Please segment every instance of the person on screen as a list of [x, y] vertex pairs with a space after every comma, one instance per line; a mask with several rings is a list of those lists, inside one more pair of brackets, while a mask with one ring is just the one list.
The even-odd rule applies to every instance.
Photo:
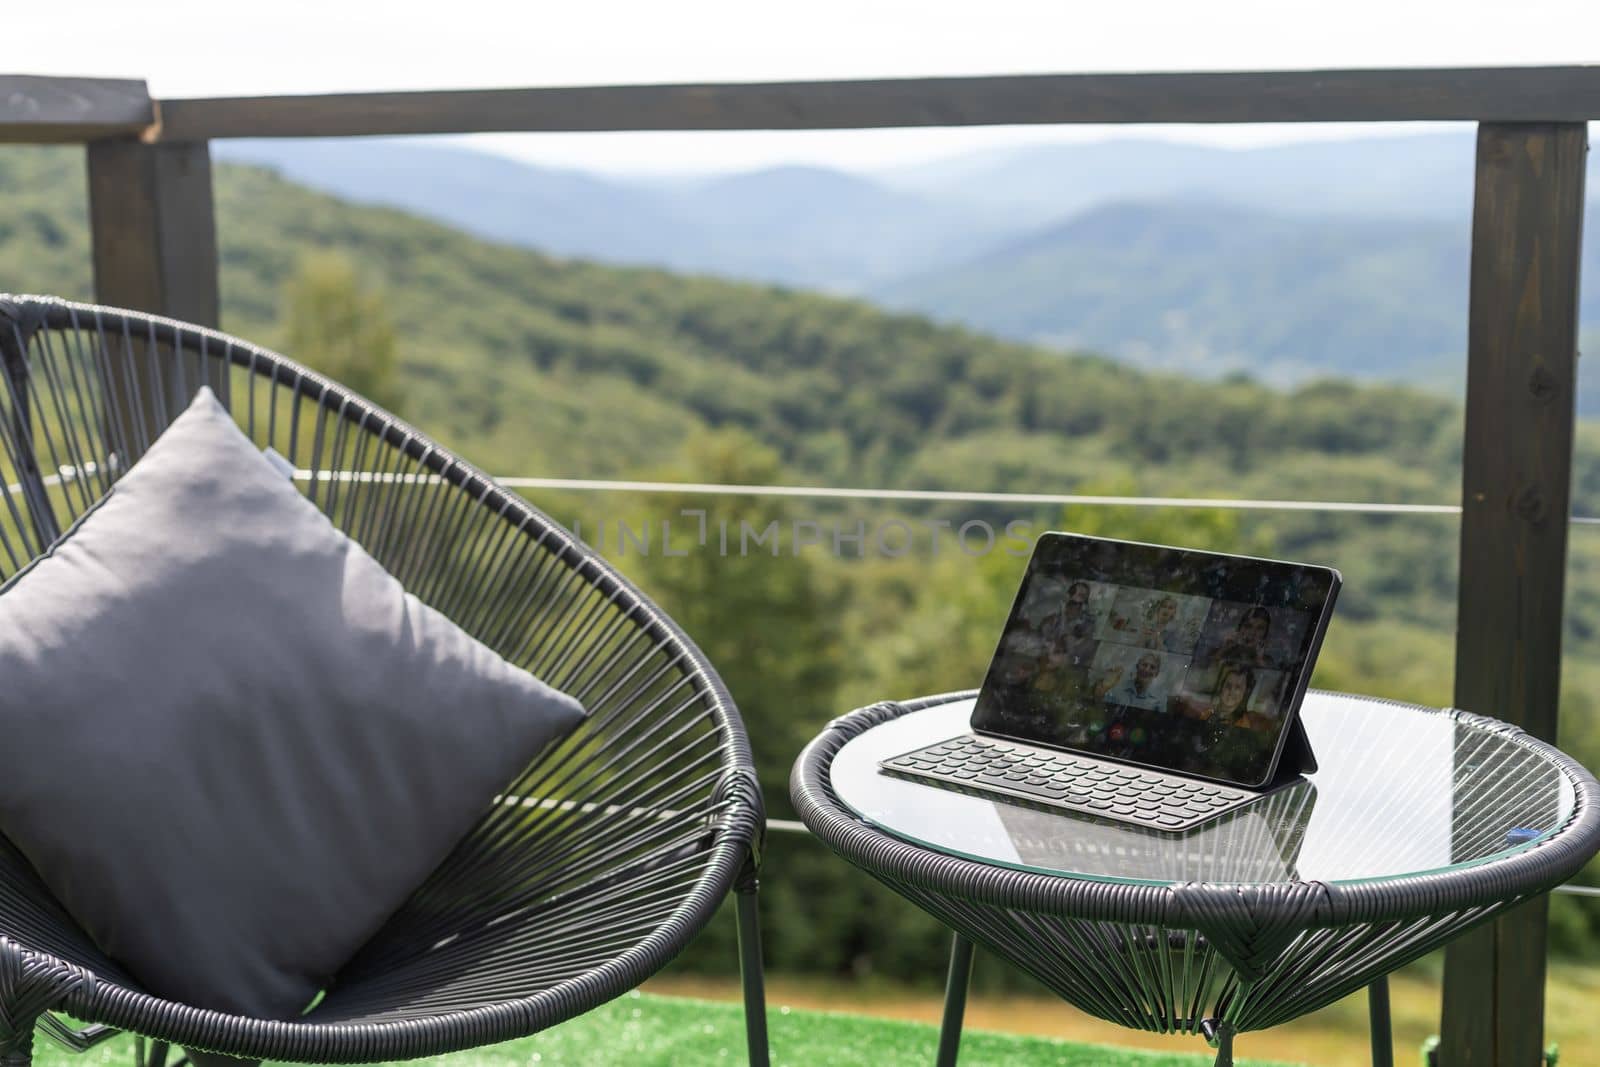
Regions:
[[1045, 643], [1035, 630], [1024, 625], [1007, 634], [992, 668], [992, 676], [997, 683], [995, 697], [999, 705], [999, 714], [1015, 728], [1037, 716], [1046, 705], [1048, 695], [1049, 671]]
[[1217, 658], [1224, 663], [1239, 663], [1254, 667], [1269, 667], [1270, 663], [1267, 648], [1272, 623], [1270, 612], [1265, 608], [1258, 605], [1247, 609], [1236, 624], [1233, 632], [1224, 640], [1217, 653]]
[[1134, 643], [1142, 647], [1162, 651], [1183, 651], [1188, 645], [1176, 624], [1178, 602], [1172, 596], [1163, 596], [1145, 604], [1142, 623], [1136, 633]]
[[1248, 776], [1261, 765], [1268, 747], [1274, 739], [1269, 720], [1250, 711], [1249, 700], [1256, 687], [1256, 675], [1253, 668], [1235, 664], [1222, 667], [1209, 707], [1205, 707], [1191, 769], [1214, 775], [1220, 771], [1229, 777]]
[[1025, 622], [1005, 636], [1001, 652], [1001, 672], [1003, 680], [1009, 685], [1034, 687], [1037, 683], [1040, 675], [1048, 672], [1051, 667], [1049, 642], [1039, 628], [1029, 627]]
[[1089, 605], [1091, 593], [1088, 583], [1074, 580], [1069, 587], [1066, 599], [1059, 611], [1046, 620], [1043, 629], [1047, 639], [1069, 666], [1086, 669], [1098, 646], [1096, 632], [1098, 620]]
[[1204, 719], [1214, 737], [1220, 738], [1227, 729], [1236, 728], [1258, 729], [1268, 724], [1249, 710], [1249, 699], [1256, 686], [1256, 675], [1252, 668], [1237, 663], [1220, 668], [1217, 682], [1210, 700], [1197, 709], [1197, 717]]
[[1057, 646], [1064, 643], [1075, 621], [1084, 613], [1087, 602], [1087, 586], [1081, 582], [1074, 582], [1068, 591], [1066, 598], [1050, 610], [1039, 622], [1039, 632], [1044, 639]]
[[1132, 676], [1124, 680], [1125, 667], [1119, 664], [1107, 671], [1097, 686], [1097, 694], [1107, 703], [1149, 710], [1162, 711], [1166, 709], [1167, 688], [1160, 680], [1162, 664], [1160, 657], [1152, 652], [1145, 652], [1138, 659]]
[[1059, 633], [1060, 629], [1060, 606], [1055, 606], [1034, 625], [1027, 628], [1028, 648], [1035, 661], [1036, 682], [1040, 687], [1049, 688], [1049, 679], [1065, 662], [1060, 647]]

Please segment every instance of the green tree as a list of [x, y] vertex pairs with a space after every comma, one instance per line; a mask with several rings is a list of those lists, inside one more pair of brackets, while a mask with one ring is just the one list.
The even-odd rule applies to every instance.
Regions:
[[336, 252], [318, 252], [303, 256], [293, 277], [284, 285], [282, 347], [288, 355], [386, 408], [398, 412], [405, 397], [397, 375], [397, 338], [382, 293], [364, 286], [351, 262]]

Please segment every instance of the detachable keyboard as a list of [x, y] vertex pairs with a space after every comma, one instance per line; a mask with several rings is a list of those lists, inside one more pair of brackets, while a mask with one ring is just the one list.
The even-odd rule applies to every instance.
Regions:
[[970, 790], [1169, 832], [1184, 831], [1252, 802], [1259, 794], [1206, 782], [1015, 742], [968, 734], [955, 737], [879, 763], [885, 772], [957, 790]]

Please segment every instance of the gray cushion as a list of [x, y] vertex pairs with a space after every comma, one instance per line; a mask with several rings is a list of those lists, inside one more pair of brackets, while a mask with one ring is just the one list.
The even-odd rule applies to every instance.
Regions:
[[581, 706], [501, 658], [412, 595], [314, 506], [245, 437], [208, 389], [204, 390], [103, 500], [45, 556], [0, 589], [0, 827], [84, 928], [153, 993], [201, 1007], [274, 1019], [294, 1017], [444, 857], [543, 747], [582, 721]]

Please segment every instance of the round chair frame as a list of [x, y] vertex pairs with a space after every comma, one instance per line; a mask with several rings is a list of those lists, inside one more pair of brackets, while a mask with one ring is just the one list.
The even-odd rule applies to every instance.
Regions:
[[[202, 385], [210, 385], [251, 439], [287, 457], [305, 494], [414, 593], [505, 657], [581, 700], [590, 714], [574, 735], [545, 752], [496, 798], [457, 849], [332, 981], [315, 1007], [294, 1021], [260, 1020], [205, 1010], [154, 996], [99, 950], [51, 896], [23, 857], [0, 837], [0, 1065], [28, 1064], [35, 1026], [79, 1049], [121, 1030], [204, 1054], [304, 1062], [372, 1062], [440, 1054], [525, 1036], [581, 1014], [633, 988], [678, 955], [736, 889], [750, 1061], [767, 1062], [755, 881], [766, 820], [745, 727], [721, 679], [687, 635], [628, 580], [553, 520], [390, 413], [288, 358], [228, 335], [162, 317], [40, 297], [0, 297], [0, 476], [8, 489], [0, 506], [0, 582], [17, 573], [101, 499]], [[74, 1031], [48, 1013], [59, 1009], [94, 1025]]]

